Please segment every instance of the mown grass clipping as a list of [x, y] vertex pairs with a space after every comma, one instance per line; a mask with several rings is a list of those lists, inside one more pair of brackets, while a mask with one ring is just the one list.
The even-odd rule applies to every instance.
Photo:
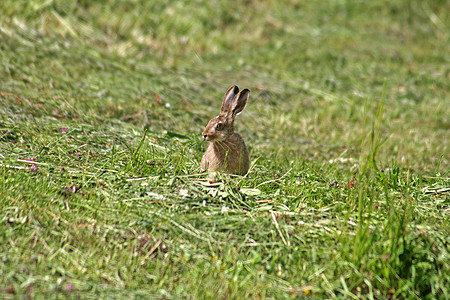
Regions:
[[[42, 298], [277, 299], [449, 299], [450, 194], [450, 78], [449, 1], [430, 0], [358, 1], [163, 1], [0, 0], [0, 252], [0, 299]], [[233, 84], [251, 90], [249, 104], [236, 121], [236, 129], [243, 136], [250, 152], [251, 166], [246, 176], [201, 173], [199, 163], [207, 144], [200, 135], [209, 120], [218, 114], [224, 91]]]

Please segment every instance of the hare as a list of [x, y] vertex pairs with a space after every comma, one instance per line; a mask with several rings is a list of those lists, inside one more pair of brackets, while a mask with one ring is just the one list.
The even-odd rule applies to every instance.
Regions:
[[243, 139], [238, 133], [234, 132], [234, 123], [236, 116], [246, 107], [250, 92], [248, 89], [239, 90], [238, 86], [234, 85], [226, 91], [222, 104], [220, 114], [216, 117], [210, 120], [202, 134], [204, 139], [210, 143], [201, 160], [201, 166], [202, 170], [217, 171], [223, 171], [234, 174], [243, 175], [247, 173], [249, 168], [249, 155], [248, 150]]

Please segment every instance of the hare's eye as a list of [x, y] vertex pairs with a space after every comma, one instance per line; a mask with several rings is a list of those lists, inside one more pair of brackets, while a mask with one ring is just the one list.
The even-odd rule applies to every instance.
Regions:
[[216, 125], [216, 129], [218, 130], [222, 130], [224, 126], [223, 127], [223, 123], [219, 123]]

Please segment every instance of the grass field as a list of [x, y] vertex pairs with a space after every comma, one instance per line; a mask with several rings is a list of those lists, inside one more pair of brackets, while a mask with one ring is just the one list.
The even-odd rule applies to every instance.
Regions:
[[[0, 298], [46, 298], [275, 299], [317, 299], [324, 298], [373, 299], [450, 299], [450, 138], [450, 2], [445, 0], [315, 1], [247, 1], [41, 0], [19, 1], [0, 0]], [[209, 119], [217, 115], [224, 92], [232, 84], [251, 89], [250, 102], [235, 124], [249, 147], [252, 163], [250, 172], [244, 177], [216, 174], [217, 184], [200, 172], [199, 161], [207, 145], [200, 136]]]

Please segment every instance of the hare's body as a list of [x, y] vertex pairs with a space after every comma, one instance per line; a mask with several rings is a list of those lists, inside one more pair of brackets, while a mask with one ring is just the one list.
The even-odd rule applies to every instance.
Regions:
[[234, 122], [236, 115], [244, 109], [248, 99], [250, 91], [247, 89], [240, 91], [237, 86], [233, 86], [228, 89], [223, 100], [220, 115], [210, 120], [203, 133], [203, 139], [211, 142], [201, 160], [201, 167], [203, 170], [216, 171], [221, 171], [241, 175], [247, 174], [250, 163], [248, 150], [243, 139], [238, 133], [234, 132]]
[[235, 133], [223, 142], [211, 142], [203, 156], [201, 163], [201, 167], [203, 170], [218, 171], [224, 171], [228, 173], [243, 175], [247, 173], [249, 168], [249, 154], [244, 141], [238, 133]]

